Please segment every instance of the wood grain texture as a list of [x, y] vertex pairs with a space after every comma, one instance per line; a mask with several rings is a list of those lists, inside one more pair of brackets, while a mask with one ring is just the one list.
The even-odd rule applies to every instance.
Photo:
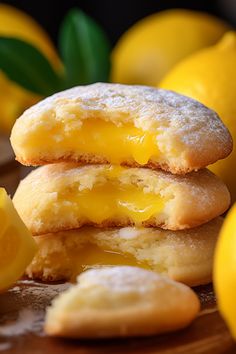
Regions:
[[170, 334], [146, 338], [136, 338], [113, 340], [80, 341], [49, 338], [45, 336], [42, 329], [44, 318], [44, 313], [46, 306], [50, 304], [51, 300], [54, 296], [68, 287], [68, 284], [60, 284], [48, 285], [25, 280], [19, 282], [11, 289], [0, 295], [0, 352], [8, 354], [101, 354], [116, 354], [120, 353], [125, 354], [173, 354], [228, 353], [236, 353], [236, 347], [226, 327], [217, 310], [214, 295], [211, 286], [200, 287], [196, 289], [202, 304], [202, 310], [198, 317], [191, 326], [183, 330]]

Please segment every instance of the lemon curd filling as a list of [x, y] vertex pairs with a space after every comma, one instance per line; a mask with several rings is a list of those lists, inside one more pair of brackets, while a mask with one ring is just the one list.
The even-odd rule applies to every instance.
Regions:
[[151, 193], [146, 193], [140, 188], [130, 183], [128, 184], [122, 184], [115, 176], [124, 168], [116, 166], [106, 168], [104, 176], [109, 173], [109, 179], [107, 179], [101, 183], [95, 184], [92, 189], [79, 190], [78, 185], [66, 190], [62, 193], [60, 193], [59, 197], [61, 208], [60, 213], [65, 214], [70, 213], [72, 209], [74, 215], [81, 220], [98, 224], [110, 219], [113, 220], [127, 218], [133, 223], [138, 226], [143, 222], [150, 219], [153, 216], [163, 211], [166, 201], [166, 199], [157, 194]]
[[[130, 124], [125, 124], [121, 126], [117, 126], [111, 122], [108, 122], [101, 119], [86, 119], [81, 122], [82, 123], [80, 127], [78, 127], [78, 123], [74, 128], [68, 124], [68, 128], [66, 131], [62, 123], [58, 122], [56, 126], [51, 130], [39, 133], [35, 133], [31, 138], [30, 143], [33, 149], [39, 147], [45, 151], [53, 151], [57, 152], [62, 150], [66, 153], [99, 155], [114, 164], [133, 158], [138, 164], [145, 165], [149, 161], [152, 156], [156, 157], [159, 153], [156, 141], [157, 135], [150, 132], [139, 129]], [[45, 136], [50, 133], [50, 138]]]
[[137, 225], [151, 218], [155, 214], [161, 211], [164, 205], [162, 198], [158, 198], [158, 196], [151, 194], [144, 194], [142, 191], [138, 190], [134, 187], [117, 187], [109, 183], [104, 186], [98, 186], [93, 189], [94, 190], [81, 192], [77, 200], [79, 207], [81, 216], [95, 223], [101, 223], [108, 219], [126, 217], [133, 221]]
[[140, 262], [135, 259], [132, 255], [125, 254], [107, 249], [100, 248], [96, 245], [88, 243], [88, 244], [84, 245], [81, 249], [77, 250], [76, 249], [70, 253], [70, 261], [72, 266], [73, 272], [71, 281], [76, 280], [77, 275], [88, 269], [101, 267], [102, 266], [127, 265], [141, 267], [147, 269], [152, 269], [144, 262]]

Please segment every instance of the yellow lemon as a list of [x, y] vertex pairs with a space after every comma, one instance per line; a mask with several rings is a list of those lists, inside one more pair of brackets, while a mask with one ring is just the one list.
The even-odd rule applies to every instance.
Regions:
[[213, 16], [203, 13], [181, 9], [172, 9], [154, 14], [143, 19], [130, 28], [119, 40], [112, 53], [112, 67], [111, 78], [113, 82], [129, 84], [137, 84], [156, 85], [159, 81], [175, 64], [188, 55], [200, 49], [216, 43], [219, 39], [229, 28], [225, 23]]
[[228, 214], [222, 228], [216, 249], [214, 263], [214, 270], [213, 274], [214, 286], [216, 292], [218, 303], [219, 310], [226, 321], [235, 339], [236, 339], [236, 268], [236, 205], [234, 205]]
[[[0, 4], [0, 36], [4, 36], [15, 37], [27, 41], [37, 47], [50, 61], [56, 68], [60, 68], [60, 62], [56, 52], [47, 34], [30, 16], [15, 8], [5, 4]], [[8, 133], [10, 130], [16, 118], [28, 107], [38, 101], [40, 97], [29, 92], [12, 82], [11, 83], [1, 71], [0, 73], [0, 131]]]
[[[229, 129], [233, 137], [234, 142], [236, 142], [236, 32], [228, 32], [217, 45], [211, 47], [200, 51], [185, 59], [174, 67], [161, 82], [159, 86], [163, 88], [172, 90], [196, 99], [217, 112], [225, 124]], [[229, 187], [233, 201], [236, 201], [236, 147], [227, 159], [219, 161], [210, 167], [212, 171], [222, 178]]]
[[31, 261], [36, 251], [36, 245], [30, 233], [20, 218], [15, 209], [11, 200], [7, 195], [6, 191], [2, 188], [0, 188], [0, 222], [1, 226], [0, 231], [0, 291], [1, 291], [7, 288], [20, 278]]

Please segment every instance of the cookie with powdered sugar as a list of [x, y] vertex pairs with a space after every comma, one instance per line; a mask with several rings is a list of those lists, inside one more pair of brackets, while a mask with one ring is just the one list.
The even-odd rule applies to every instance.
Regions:
[[27, 269], [26, 273], [29, 278], [48, 282], [53, 281], [72, 281], [85, 269], [110, 265], [131, 265], [146, 268], [161, 274], [165, 275], [174, 280], [181, 282], [190, 286], [196, 286], [210, 283], [212, 279], [213, 258], [216, 244], [223, 220], [223, 218], [219, 217], [210, 222], [199, 227], [191, 229], [179, 231], [174, 231], [164, 230], [157, 228], [139, 228], [129, 227], [123, 228], [101, 229], [90, 227], [86, 227], [75, 230], [71, 230], [34, 237], [38, 247], [38, 250], [32, 262]]
[[177, 174], [184, 174], [204, 167], [226, 157], [232, 151], [232, 140], [229, 132], [215, 112], [195, 100], [170, 91], [143, 86], [135, 86], [101, 83], [84, 86], [79, 86], [56, 94], [42, 101], [24, 112], [14, 125], [11, 136], [11, 141], [17, 160], [26, 165], [40, 165], [64, 161], [73, 161], [85, 163], [111, 163], [132, 166], [145, 166], [151, 168], [159, 168]]
[[190, 324], [196, 316], [200, 307], [199, 299], [191, 289], [184, 285], [170, 280], [152, 272], [134, 267], [127, 267], [110, 267], [86, 271], [78, 277], [78, 284], [71, 287], [53, 300], [52, 306], [47, 309], [45, 325], [45, 332], [50, 335], [77, 338], [98, 338], [140, 336], [152, 335], [172, 331], [183, 328]]
[[69, 163], [61, 163], [42, 166], [30, 173], [19, 185], [13, 199], [14, 204], [19, 214], [33, 235], [38, 235], [72, 229], [76, 229], [85, 225], [100, 227], [121, 227], [128, 226], [159, 227], [172, 230], [188, 229], [205, 223], [225, 212], [230, 205], [230, 196], [226, 186], [220, 179], [211, 172], [205, 169], [185, 175], [175, 175], [159, 170], [152, 170], [145, 168], [133, 168], [105, 165], [93, 165], [81, 166]]

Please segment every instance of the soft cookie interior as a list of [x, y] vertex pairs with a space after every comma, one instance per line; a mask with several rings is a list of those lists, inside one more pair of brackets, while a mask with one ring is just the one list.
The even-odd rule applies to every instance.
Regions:
[[167, 275], [172, 279], [180, 281], [189, 285], [198, 285], [211, 282], [213, 255], [220, 228], [222, 224], [222, 218], [217, 218], [209, 223], [194, 229], [176, 232], [158, 229], [136, 228], [131, 227], [118, 229], [111, 229], [103, 230], [90, 227], [39, 236], [35, 237], [39, 250], [32, 263], [27, 270], [28, 276], [48, 281], [69, 280], [73, 280], [79, 274], [87, 269], [100, 267], [105, 265], [109, 266], [120, 265], [130, 265], [152, 270]]
[[188, 175], [188, 178], [180, 176], [174, 176], [164, 172], [138, 168], [127, 168], [116, 166], [101, 165], [79, 166], [71, 164], [55, 164], [42, 167], [34, 171], [21, 182], [13, 199], [16, 208], [22, 218], [33, 234], [42, 234], [77, 228], [87, 224], [100, 227], [109, 226], [159, 226], [163, 228], [175, 230], [190, 228], [208, 221], [224, 212], [229, 204], [229, 194], [226, 187], [218, 178], [208, 171], [204, 170]]
[[[130, 160], [139, 164], [144, 165], [154, 158], [161, 154], [158, 148], [157, 141], [157, 133], [145, 131], [140, 128], [137, 128], [130, 123], [117, 125], [111, 122], [96, 118], [82, 120], [68, 128], [68, 131], [65, 131], [65, 126], [63, 121], [57, 121], [54, 125], [53, 129], [48, 130], [44, 125], [40, 125], [36, 130], [29, 135], [25, 142], [28, 154], [45, 156], [45, 161], [50, 154], [54, 160], [59, 159], [76, 159], [74, 160], [93, 159], [96, 155], [98, 161], [107, 161], [113, 163], [121, 163]], [[172, 149], [172, 155], [182, 152], [176, 146], [176, 150]]]
[[40, 165], [62, 161], [93, 163], [107, 163], [128, 165], [134, 167], [138, 165], [164, 169], [173, 173], [181, 174], [202, 168], [228, 155], [232, 149], [232, 141], [229, 133], [216, 114], [196, 101], [173, 92], [140, 86], [130, 86], [104, 83], [77, 87], [61, 92], [42, 101], [28, 110], [18, 119], [13, 128], [11, 138], [11, 142], [17, 158], [21, 163], [28, 165]]
[[148, 335], [166, 332], [182, 328], [188, 325], [196, 316], [200, 307], [200, 303], [195, 293], [185, 285], [177, 283], [159, 275], [149, 271], [134, 267], [121, 267], [116, 267], [91, 270], [85, 272], [78, 277], [78, 284], [69, 288], [69, 289], [54, 299], [52, 306], [47, 309], [45, 325], [45, 330], [48, 335], [61, 336], [78, 338], [109, 337], [122, 337], [142, 335]]

